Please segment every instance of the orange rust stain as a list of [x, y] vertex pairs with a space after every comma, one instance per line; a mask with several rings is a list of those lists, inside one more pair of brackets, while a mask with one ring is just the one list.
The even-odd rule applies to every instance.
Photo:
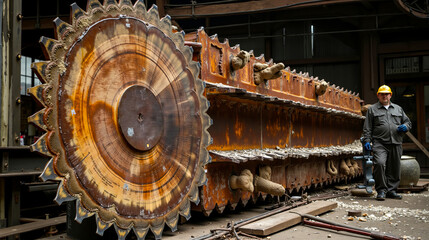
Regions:
[[226, 145], [229, 145], [230, 141], [229, 134], [229, 126], [227, 126], [225, 133]]
[[[244, 123], [240, 122], [238, 115], [236, 115], [236, 119], [234, 124], [234, 128], [235, 134], [237, 137], [241, 137], [242, 135]], [[229, 139], [226, 141], [229, 142]]]

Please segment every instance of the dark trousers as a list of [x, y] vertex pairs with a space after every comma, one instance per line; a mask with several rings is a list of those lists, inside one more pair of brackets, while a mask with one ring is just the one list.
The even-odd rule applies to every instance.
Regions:
[[402, 144], [384, 144], [379, 142], [375, 140], [373, 143], [374, 165], [374, 173], [375, 187], [377, 192], [383, 191], [387, 192], [392, 191], [396, 191], [399, 185], [400, 181], [400, 175], [401, 171], [400, 168], [400, 164], [402, 153]]

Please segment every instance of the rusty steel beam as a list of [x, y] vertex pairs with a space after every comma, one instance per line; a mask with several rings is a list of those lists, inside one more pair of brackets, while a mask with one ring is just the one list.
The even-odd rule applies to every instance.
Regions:
[[249, 63], [243, 68], [237, 71], [234, 70], [230, 67], [231, 59], [239, 53], [240, 49], [238, 45], [233, 47], [230, 46], [228, 40], [222, 43], [220, 43], [216, 35], [208, 36], [202, 28], [195, 34], [191, 34], [186, 37], [188, 46], [193, 41], [201, 44], [201, 48], [194, 48], [194, 59], [198, 59], [201, 63], [201, 79], [209, 83], [217, 84], [221, 87], [233, 87], [245, 90], [250, 93], [250, 92], [266, 96], [298, 102], [302, 104], [322, 107], [352, 113], [361, 116], [361, 105], [362, 101], [357, 94], [334, 85], [329, 85], [325, 94], [321, 96], [317, 96], [314, 89], [320, 81], [317, 77], [308, 76], [306, 73], [297, 73], [289, 68], [283, 70], [280, 78], [268, 81], [267, 84], [254, 85], [254, 71], [253, 67], [255, 63], [261, 63], [270, 65], [274, 65], [272, 61], [266, 62], [264, 56], [255, 57], [251, 57]]

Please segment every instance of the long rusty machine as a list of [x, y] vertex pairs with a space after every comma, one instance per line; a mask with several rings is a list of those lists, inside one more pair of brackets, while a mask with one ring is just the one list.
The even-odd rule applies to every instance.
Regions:
[[133, 4], [128, 0], [107, 0], [102, 4], [96, 0], [89, 0], [85, 11], [75, 4], [71, 5], [71, 24], [55, 18], [56, 39], [42, 37], [40, 41], [48, 61], [34, 63], [32, 67], [43, 84], [30, 89], [29, 93], [45, 107], [28, 119], [46, 132], [31, 148], [51, 158], [40, 177], [45, 181], [60, 181], [56, 200], [59, 204], [76, 199], [76, 222], [95, 215], [98, 235], [113, 225], [120, 240], [131, 232], [143, 240], [150, 229], [158, 240], [166, 223], [173, 231], [177, 228], [179, 214], [189, 220], [192, 209], [202, 211], [208, 216], [213, 210], [221, 212], [227, 207], [232, 208], [271, 194], [277, 196], [355, 177], [362, 174], [361, 166], [351, 158], [361, 153], [360, 136], [363, 117], [361, 113], [361, 101], [357, 95], [318, 79], [295, 71], [242, 50], [238, 46], [230, 47], [228, 41], [221, 43], [216, 36], [208, 36], [203, 29], [188, 35], [175, 31], [168, 16], [160, 19], [156, 6], [147, 10], [142, 0]]

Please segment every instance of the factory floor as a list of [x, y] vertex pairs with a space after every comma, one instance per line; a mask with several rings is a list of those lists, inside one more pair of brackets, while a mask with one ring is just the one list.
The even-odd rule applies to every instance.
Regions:
[[[335, 202], [339, 205], [334, 209], [320, 215], [320, 218], [344, 225], [356, 227], [367, 230], [393, 236], [399, 239], [429, 239], [429, 192], [426, 190], [419, 192], [401, 193], [403, 200], [386, 199], [385, 201], [377, 201], [374, 196], [364, 197], [352, 196], [350, 192], [358, 183], [334, 186], [326, 188], [313, 190], [307, 193], [310, 199], [328, 195], [343, 194], [344, 196], [322, 201], [328, 201]], [[177, 232], [171, 232], [169, 228], [165, 227], [162, 240], [189, 239], [209, 239], [208, 236], [213, 229], [226, 228], [231, 221], [236, 223], [244, 219], [250, 218], [260, 214], [266, 212], [265, 208], [272, 206], [265, 201], [237, 209], [233, 211], [225, 210], [221, 215], [214, 211], [209, 217], [205, 217], [202, 213], [193, 212], [191, 218], [188, 222], [179, 225]], [[333, 239], [337, 240], [350, 239], [373, 239], [369, 237], [351, 233], [310, 226], [301, 224], [298, 224], [260, 239], [280, 240], [287, 239]], [[42, 239], [47, 240], [55, 240], [59, 239], [66, 240], [71, 239], [64, 234]], [[363, 215], [359, 217], [351, 217], [347, 214], [353, 210], [359, 212]], [[145, 239], [155, 239], [150, 232]], [[130, 233], [127, 239], [137, 239]], [[240, 236], [240, 239], [259, 239]], [[421, 179], [422, 182], [429, 183], [429, 179]], [[237, 239], [235, 238], [216, 238], [219, 239]]]
[[[338, 207], [320, 216], [322, 218], [337, 223], [360, 228], [394, 236], [400, 239], [429, 239], [429, 192], [427, 190], [417, 193], [401, 193], [403, 200], [386, 199], [385, 201], [376, 201], [375, 196], [367, 197], [359, 197], [349, 194], [345, 196], [332, 199], [325, 201], [330, 201], [337, 202]], [[213, 214], [208, 218], [196, 213], [193, 213], [191, 220], [185, 224], [179, 226], [178, 231], [173, 233], [168, 230], [164, 231], [163, 240], [182, 239], [198, 239], [205, 235], [209, 234], [211, 229], [224, 228], [232, 221], [236, 222], [259, 214], [265, 211], [266, 204], [257, 204], [239, 211], [225, 212], [222, 214]], [[298, 224], [264, 238], [273, 240], [294, 239], [370, 239], [372, 238], [351, 233], [321, 228]], [[339, 190], [334, 187], [310, 192], [310, 197], [314, 196], [338, 193], [345, 190]], [[364, 215], [360, 217], [349, 217], [348, 212], [352, 210], [357, 210]], [[345, 187], [350, 190], [357, 184], [352, 184]], [[428, 183], [429, 179], [421, 179]], [[242, 237], [239, 239], [252, 239]]]

